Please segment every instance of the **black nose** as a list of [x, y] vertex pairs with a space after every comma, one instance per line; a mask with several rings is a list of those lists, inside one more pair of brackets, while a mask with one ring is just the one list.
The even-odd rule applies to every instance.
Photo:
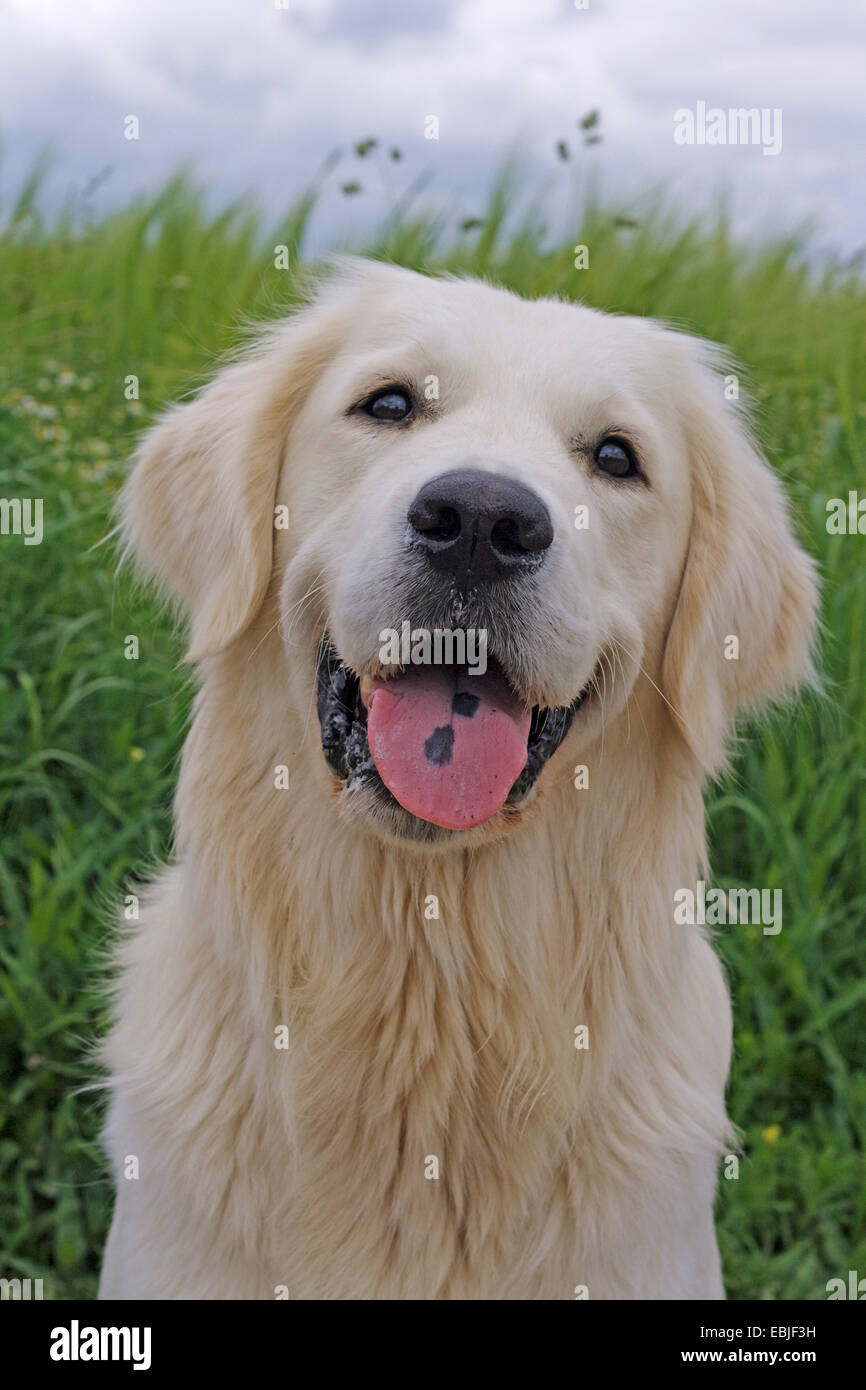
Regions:
[[549, 511], [539, 497], [527, 487], [511, 478], [479, 470], [465, 469], [442, 474], [421, 487], [408, 511], [412, 547], [423, 551], [432, 567], [450, 575], [463, 586], [515, 577], [537, 568], [554, 537]]

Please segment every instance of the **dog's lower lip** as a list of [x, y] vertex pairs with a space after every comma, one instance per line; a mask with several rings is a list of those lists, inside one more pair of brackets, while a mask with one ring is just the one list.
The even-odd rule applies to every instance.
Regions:
[[[332, 771], [349, 789], [360, 784], [373, 788], [381, 801], [403, 810], [381, 779], [372, 757], [367, 739], [367, 712], [358, 675], [343, 662], [325, 634], [321, 640], [317, 669], [317, 710], [320, 724], [323, 753]], [[533, 707], [527, 746], [528, 752], [526, 765], [511, 788], [505, 804], [516, 805], [528, 794], [544, 766], [563, 741], [577, 712], [590, 694], [591, 682], [568, 707]]]

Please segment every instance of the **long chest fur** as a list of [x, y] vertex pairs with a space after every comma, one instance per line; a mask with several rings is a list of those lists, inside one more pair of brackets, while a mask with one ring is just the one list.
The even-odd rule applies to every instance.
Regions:
[[[209, 763], [191, 758], [180, 792], [182, 862], [163, 877], [126, 952], [125, 995], [106, 1053], [166, 1187], [173, 1187], [188, 1218], [261, 1270], [264, 1289], [283, 1284], [305, 1297], [559, 1296], [580, 1267], [601, 1260], [613, 1226], [656, 1205], [661, 1223], [688, 1161], [710, 1159], [725, 1135], [722, 1083], [702, 1055], [704, 1025], [690, 1016], [710, 954], [671, 930], [670, 888], [683, 874], [650, 839], [653, 819], [631, 812], [646, 828], [645, 843], [632, 831], [630, 863], [602, 815], [587, 815], [563, 853], [562, 814], [552, 807], [496, 851], [422, 858], [346, 838], [337, 862], [329, 810], [297, 809], [288, 823], [264, 797], [261, 780], [233, 780], [233, 800], [208, 794]], [[197, 842], [184, 844], [183, 820], [197, 829]]]
[[[138, 969], [161, 976], [161, 1012], [144, 1020], [134, 1006], [137, 977], [142, 999], [153, 1000], [153, 982], [129, 972], [130, 1000], [114, 1042], [122, 1054], [124, 1037], [152, 1061], [136, 1085], [160, 1170], [186, 1194], [196, 1221], [218, 1220], [221, 1241], [261, 1264], [264, 1287], [283, 1285], [303, 1297], [425, 1297], [559, 1296], [602, 1251], [610, 1209], [622, 1220], [638, 1183], [644, 1199], [655, 1176], [676, 1183], [675, 1151], [705, 1144], [698, 1116], [692, 1134], [670, 1122], [681, 1106], [669, 1015], [657, 998], [646, 1012], [631, 984], [628, 954], [616, 937], [552, 918], [541, 927], [537, 888], [503, 908], [489, 881], [444, 875], [434, 885], [405, 875], [377, 886], [392, 915], [359, 912], [350, 894], [343, 914], [300, 918], [269, 943], [258, 972], [255, 952], [213, 953], [221, 923], [198, 911], [215, 935], [169, 969], [173, 916], [189, 913], [174, 870], [174, 890], [152, 908], [140, 941], [152, 945]], [[677, 1012], [675, 981], [667, 978], [671, 1012]]]

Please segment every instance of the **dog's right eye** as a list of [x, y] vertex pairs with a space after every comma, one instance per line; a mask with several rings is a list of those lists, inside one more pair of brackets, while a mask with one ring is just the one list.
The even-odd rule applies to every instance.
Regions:
[[380, 390], [363, 402], [361, 410], [373, 419], [387, 422], [407, 420], [412, 412], [412, 401], [407, 392], [397, 388], [390, 387]]

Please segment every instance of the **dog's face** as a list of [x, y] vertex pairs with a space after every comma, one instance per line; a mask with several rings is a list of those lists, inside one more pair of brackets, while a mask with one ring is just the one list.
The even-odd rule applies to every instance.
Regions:
[[657, 614], [668, 611], [684, 561], [690, 508], [687, 446], [658, 374], [646, 327], [551, 301], [531, 303], [471, 282], [437, 282], [394, 272], [376, 276], [336, 355], [313, 384], [297, 416], [278, 494], [292, 509], [280, 601], [285, 635], [297, 644], [295, 616], [312, 586], [318, 586], [317, 621], [301, 645], [320, 637], [318, 710], [330, 765], [362, 813], [380, 815], [404, 834], [430, 838], [430, 824], [452, 832], [485, 824], [504, 807], [523, 804], [573, 722], [589, 730], [622, 707], [657, 631]]
[[[647, 321], [612, 317], [557, 301], [528, 302], [476, 282], [432, 280], [390, 267], [352, 263], [316, 303], [154, 432], [128, 490], [126, 512], [132, 540], [193, 611], [193, 656], [224, 648], [246, 629], [275, 583], [289, 694], [339, 792], [337, 809], [391, 835], [430, 843], [490, 836], [520, 823], [519, 812], [565, 755], [560, 745], [588, 743], [624, 709], [639, 677], [654, 683], [705, 768], [720, 761], [726, 725], [735, 706], [797, 680], [807, 668], [815, 590], [808, 563], [791, 539], [781, 495], [768, 469], [749, 446], [705, 347]], [[170, 501], [196, 506], [185, 477], [211, 521], [209, 559], [192, 525], [167, 514]], [[732, 635], [745, 644], [734, 673], [725, 669]]]

